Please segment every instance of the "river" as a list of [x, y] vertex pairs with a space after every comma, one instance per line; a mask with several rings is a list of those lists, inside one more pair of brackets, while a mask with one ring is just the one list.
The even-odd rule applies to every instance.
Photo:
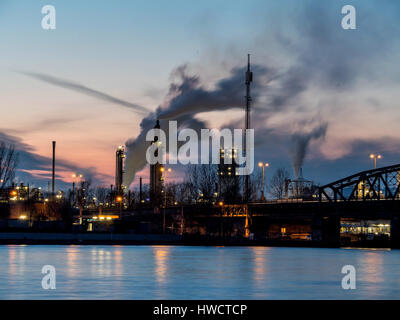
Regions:
[[[196, 247], [174, 246], [107, 246], [7, 245], [0, 247], [0, 299], [400, 299], [400, 250], [343, 249], [252, 247]], [[356, 271], [356, 290], [343, 290], [341, 283], [344, 276], [341, 272], [343, 265], [353, 265]], [[43, 265], [54, 266], [56, 273], [56, 290], [46, 290], [42, 288], [42, 279], [45, 275], [41, 273]]]

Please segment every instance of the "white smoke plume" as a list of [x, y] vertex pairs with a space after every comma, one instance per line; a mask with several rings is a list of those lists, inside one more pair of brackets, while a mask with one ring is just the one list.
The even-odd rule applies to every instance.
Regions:
[[[244, 102], [244, 69], [234, 69], [229, 77], [219, 81], [214, 90], [207, 90], [202, 87], [200, 80], [197, 76], [188, 76], [186, 70], [186, 66], [181, 66], [174, 71], [174, 75], [178, 77], [179, 83], [173, 82], [170, 86], [170, 90], [165, 102], [153, 113], [144, 118], [141, 123], [141, 131], [138, 137], [127, 141], [126, 144], [127, 155], [125, 165], [126, 167], [124, 180], [124, 184], [128, 186], [132, 183], [137, 172], [145, 167], [147, 163], [145, 155], [149, 144], [145, 139], [147, 132], [154, 126], [158, 118], [160, 121], [160, 125], [167, 135], [168, 140], [168, 120], [176, 120], [178, 124], [178, 129], [186, 127], [197, 131], [208, 126], [204, 122], [195, 118], [195, 115], [201, 112], [205, 112], [235, 108], [243, 108]], [[262, 70], [261, 66], [256, 68]]]
[[66, 89], [75, 91], [101, 100], [126, 107], [131, 109], [139, 113], [144, 114], [148, 114], [149, 110], [140, 105], [123, 100], [115, 97], [103, 92], [88, 87], [79, 83], [68, 80], [63, 79], [49, 75], [41, 73], [27, 72], [19, 72], [19, 73], [44, 82]]
[[[161, 127], [168, 135], [168, 120], [176, 120], [178, 124], [178, 130], [187, 127], [198, 131], [203, 128], [207, 128], [207, 124], [195, 118], [198, 113], [226, 110], [235, 108], [244, 110], [245, 100], [245, 68], [233, 68], [229, 76], [216, 83], [215, 89], [209, 90], [205, 89], [198, 76], [189, 76], [186, 71], [186, 66], [180, 66], [174, 71], [173, 75], [178, 78], [178, 82], [173, 82], [170, 86], [169, 94], [162, 105], [153, 113], [144, 118], [141, 123], [141, 132], [137, 138], [126, 141], [127, 156], [125, 164], [126, 168], [124, 184], [128, 186], [133, 182], [136, 173], [146, 166], [146, 153], [149, 143], [145, 141], [146, 133], [155, 126], [156, 120], [160, 120]], [[265, 114], [280, 111], [287, 106], [287, 102], [302, 92], [306, 87], [306, 75], [298, 69], [290, 69], [285, 72], [279, 73], [272, 69], [258, 65], [253, 65], [254, 81], [252, 85], [253, 110], [257, 110]], [[257, 103], [261, 95], [269, 99], [260, 107]], [[270, 86], [271, 81], [276, 82]]]
[[[244, 83], [246, 67], [233, 68], [229, 75], [216, 83], [214, 89], [207, 90], [198, 76], [187, 74], [187, 65], [182, 65], [173, 71], [172, 76], [173, 80], [168, 94], [164, 101], [155, 112], [148, 113], [148, 109], [139, 105], [120, 99], [78, 83], [41, 73], [25, 72], [20, 73], [33, 78], [53, 85], [85, 94], [101, 100], [113, 103], [147, 115], [141, 122], [141, 131], [139, 136], [126, 142], [127, 157], [124, 184], [128, 186], [133, 182], [136, 173], [145, 167], [147, 163], [145, 155], [150, 142], [145, 141], [146, 133], [155, 126], [156, 120], [160, 120], [161, 128], [168, 134], [168, 120], [176, 120], [178, 124], [178, 130], [186, 127], [191, 128], [199, 132], [201, 128], [207, 128], [206, 122], [196, 119], [196, 115], [200, 113], [233, 109], [244, 109], [245, 101], [245, 88]], [[254, 81], [252, 85], [252, 95], [253, 101], [252, 106], [253, 114], [258, 113], [254, 123], [260, 123], [271, 114], [281, 111], [288, 107], [295, 98], [307, 89], [309, 78], [308, 70], [297, 66], [284, 70], [278, 71], [274, 68], [258, 65], [253, 65]], [[305, 156], [309, 142], [313, 139], [318, 138], [318, 130], [307, 133], [300, 133], [293, 135], [294, 148], [292, 157], [295, 170], [298, 173]], [[242, 123], [236, 123], [235, 128], [242, 128]], [[264, 133], [265, 129], [262, 125], [259, 129]]]
[[292, 158], [292, 162], [295, 178], [299, 178], [300, 172], [306, 155], [308, 150], [309, 145], [312, 140], [316, 140], [325, 137], [327, 131], [328, 125], [327, 123], [320, 123], [318, 126], [314, 127], [311, 131], [307, 132], [303, 131], [298, 131], [292, 135], [291, 140], [292, 146], [290, 152]]

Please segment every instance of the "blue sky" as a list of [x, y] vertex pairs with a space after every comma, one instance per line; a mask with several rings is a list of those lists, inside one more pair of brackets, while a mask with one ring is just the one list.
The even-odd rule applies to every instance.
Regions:
[[[307, 132], [324, 122], [328, 126], [325, 138], [311, 140], [304, 164], [305, 175], [318, 182], [326, 182], [370, 167], [369, 152], [383, 153], [382, 166], [398, 163], [400, 135], [397, 128], [400, 115], [398, 109], [399, 93], [399, 27], [400, 5], [394, 1], [297, 1], [293, 0], [273, 1], [177, 1], [24, 1], [0, 1], [0, 84], [1, 108], [0, 133], [4, 134], [3, 140], [12, 142], [31, 155], [23, 163], [27, 171], [22, 178], [43, 185], [46, 179], [52, 140], [57, 140], [58, 158], [63, 167], [60, 173], [60, 187], [72, 171], [82, 171], [100, 183], [112, 183], [114, 170], [114, 154], [116, 147], [139, 135], [142, 117], [128, 109], [26, 77], [15, 71], [36, 72], [74, 81], [153, 110], [164, 103], [171, 81], [171, 71], [187, 63], [187, 72], [200, 77], [202, 86], [210, 91], [218, 80], [229, 77], [231, 69], [244, 66], [247, 52], [251, 52], [254, 64], [268, 68], [278, 78], [260, 89], [260, 99], [254, 102], [259, 111], [253, 123], [262, 140], [256, 152], [257, 160], [271, 161], [271, 171], [281, 166], [291, 167], [291, 146], [293, 133]], [[197, 118], [206, 121], [209, 127], [219, 127], [242, 119], [240, 110], [196, 114]], [[47, 4], [55, 5], [57, 13], [57, 30], [47, 32], [41, 28], [41, 7]], [[341, 25], [341, 7], [346, 4], [355, 5], [357, 12], [357, 30], [342, 30]], [[291, 95], [276, 112], [271, 112], [271, 97]], [[28, 161], [34, 155], [37, 161]]]

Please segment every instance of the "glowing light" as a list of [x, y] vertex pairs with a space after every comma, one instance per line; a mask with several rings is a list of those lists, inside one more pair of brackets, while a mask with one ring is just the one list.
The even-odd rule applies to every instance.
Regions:
[[263, 167], [269, 167], [270, 164], [269, 163], [265, 163], [265, 164], [261, 162], [259, 162], [258, 165], [260, 168]]
[[373, 159], [381, 159], [382, 157], [382, 155], [378, 154], [377, 155], [373, 154], [370, 154], [370, 158]]
[[110, 221], [114, 219], [118, 219], [120, 217], [117, 215], [103, 215], [99, 216], [93, 216], [92, 218], [93, 220], [97, 220], [106, 221], [104, 220]]

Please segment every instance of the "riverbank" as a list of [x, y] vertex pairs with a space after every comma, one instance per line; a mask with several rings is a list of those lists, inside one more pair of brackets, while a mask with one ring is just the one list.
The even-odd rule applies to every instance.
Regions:
[[337, 248], [342, 246], [349, 247], [378, 248], [390, 248], [390, 242], [381, 242], [371, 241], [342, 245], [339, 243], [327, 243], [303, 240], [251, 240], [244, 238], [218, 238], [195, 236], [185, 236], [169, 234], [165, 235], [161, 234], [127, 234], [105, 233], [35, 233], [13, 232], [2, 232], [0, 235], [0, 245], [171, 245], [194, 246], [260, 246], [283, 247], [305, 247], [328, 248]]

